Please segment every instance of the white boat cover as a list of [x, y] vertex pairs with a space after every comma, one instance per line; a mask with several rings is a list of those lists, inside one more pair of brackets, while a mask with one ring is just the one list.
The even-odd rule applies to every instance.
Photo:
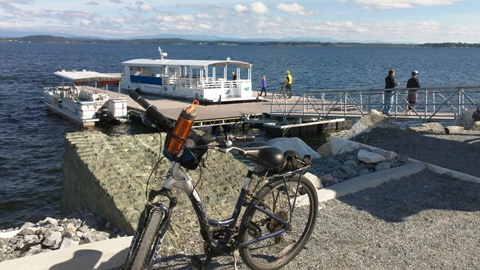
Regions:
[[215, 66], [219, 66], [221, 67], [229, 65], [234, 65], [243, 68], [248, 68], [252, 67], [252, 64], [245, 62], [241, 61], [229, 60], [186, 60], [164, 59], [135, 59], [122, 62], [122, 65], [127, 66], [136, 66], [155, 67], [164, 65], [167, 66], [188, 66], [202, 68], [210, 65]]
[[101, 73], [93, 71], [84, 70], [80, 71], [72, 70], [74, 71], [67, 71], [63, 70], [61, 71], [54, 72], [54, 75], [59, 77], [65, 80], [71, 81], [75, 83], [96, 82], [119, 82], [121, 79], [121, 73]]

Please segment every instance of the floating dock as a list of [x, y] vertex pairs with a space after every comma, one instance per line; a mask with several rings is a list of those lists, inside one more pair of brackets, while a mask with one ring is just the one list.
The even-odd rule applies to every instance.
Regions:
[[[243, 102], [205, 105], [198, 108], [194, 127], [204, 127], [231, 126], [246, 125], [261, 126], [268, 132], [278, 136], [295, 136], [321, 132], [328, 126], [338, 129], [346, 128], [345, 124], [340, 123], [345, 122], [345, 118], [341, 117], [336, 117], [329, 119], [314, 119], [308, 115], [291, 115], [288, 123], [278, 118], [275, 113], [271, 113], [271, 100], [264, 97], [260, 97], [253, 101]], [[159, 111], [167, 118], [173, 121], [176, 121], [182, 109], [190, 105], [192, 100], [184, 99], [168, 99], [164, 97], [144, 95], [142, 97]], [[140, 116], [145, 110], [129, 97], [128, 104], [131, 115]], [[296, 98], [292, 96], [292, 101]], [[292, 102], [291, 106], [295, 106]]]

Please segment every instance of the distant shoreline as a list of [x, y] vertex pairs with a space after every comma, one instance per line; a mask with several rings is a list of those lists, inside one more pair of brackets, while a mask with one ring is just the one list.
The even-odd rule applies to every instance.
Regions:
[[150, 44], [154, 43], [163, 44], [188, 45], [219, 45], [223, 46], [228, 45], [240, 46], [245, 45], [270, 46], [315, 46], [338, 47], [401, 47], [452, 48], [480, 48], [480, 43], [464, 43], [458, 42], [430, 43], [416, 44], [412, 43], [408, 44], [404, 43], [383, 43], [339, 42], [291, 41], [241, 41], [217, 40], [213, 41], [191, 40], [176, 38], [163, 38], [141, 39], [111, 39], [89, 38], [75, 38], [46, 35], [30, 35], [32, 36], [16, 37], [0, 37], [0, 42], [40, 43], [87, 43], [134, 44]]

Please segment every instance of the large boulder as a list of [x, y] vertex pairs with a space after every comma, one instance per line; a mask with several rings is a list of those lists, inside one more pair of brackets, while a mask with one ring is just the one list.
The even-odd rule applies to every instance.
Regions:
[[323, 157], [332, 155], [331, 144], [332, 143], [328, 142], [323, 144], [317, 149], [317, 153], [318, 153]]
[[390, 127], [396, 127], [391, 122], [390, 124], [388, 117], [384, 115], [378, 111], [373, 109], [366, 115], [359, 119], [350, 129], [344, 137], [346, 139], [350, 139], [362, 133], [369, 132], [373, 129], [377, 127], [385, 128]]
[[419, 125], [413, 126], [409, 126], [406, 131], [421, 133], [429, 133], [440, 134], [444, 134], [446, 133], [445, 129], [440, 123], [436, 122], [431, 122], [427, 123], [424, 123]]
[[460, 134], [464, 133], [465, 129], [463, 126], [446, 126], [445, 129], [448, 134]]
[[331, 137], [330, 140], [331, 154], [333, 155], [337, 155], [345, 153], [349, 153], [354, 151], [360, 148], [360, 144], [357, 143], [346, 139], [345, 138]]
[[281, 137], [282, 138], [275, 138], [267, 142], [269, 144], [278, 148], [284, 152], [290, 150], [294, 150], [302, 157], [308, 154], [312, 156], [312, 158], [316, 159], [321, 157], [319, 153], [318, 153], [310, 147], [298, 137], [285, 138]]
[[480, 121], [477, 121], [473, 123], [471, 127], [472, 130], [476, 131], [480, 131]]
[[467, 110], [461, 112], [457, 118], [455, 119], [454, 124], [456, 126], [461, 126], [467, 129], [468, 129], [472, 126], [473, 122], [474, 124], [473, 113]]

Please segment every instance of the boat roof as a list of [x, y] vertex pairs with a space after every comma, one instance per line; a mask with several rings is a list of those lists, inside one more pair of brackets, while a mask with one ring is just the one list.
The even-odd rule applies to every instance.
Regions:
[[93, 82], [106, 82], [117, 81], [117, 82], [121, 80], [121, 73], [103, 73], [92, 71], [85, 70], [77, 71], [78, 70], [68, 71], [63, 70], [54, 72], [54, 75], [66, 80], [72, 81], [76, 83]]
[[228, 65], [234, 65], [243, 68], [251, 68], [252, 64], [246, 62], [227, 59], [228, 60], [187, 60], [165, 59], [133, 59], [126, 61], [122, 62], [122, 65], [127, 66], [140, 66], [147, 67], [170, 66], [187, 66], [201, 68], [211, 65], [214, 66], [220, 66], [222, 67]]

